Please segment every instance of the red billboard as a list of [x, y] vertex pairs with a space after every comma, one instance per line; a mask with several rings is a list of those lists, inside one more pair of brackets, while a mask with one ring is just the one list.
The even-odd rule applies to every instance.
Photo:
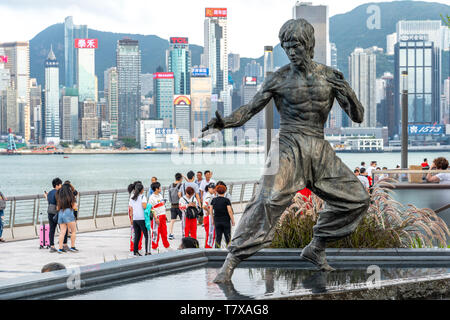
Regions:
[[248, 77], [244, 77], [244, 84], [247, 85], [256, 85], [257, 83], [257, 78], [255, 77], [246, 76]]
[[170, 39], [170, 43], [175, 44], [188, 44], [188, 38], [186, 37], [171, 37]]
[[97, 49], [98, 47], [98, 39], [75, 39], [75, 48], [92, 48]]
[[8, 56], [6, 56], [0, 55], [0, 63], [7, 63], [8, 61]]
[[205, 8], [205, 17], [227, 17], [227, 8]]
[[153, 74], [153, 79], [173, 79], [174, 77], [174, 76], [173, 72], [157, 72]]

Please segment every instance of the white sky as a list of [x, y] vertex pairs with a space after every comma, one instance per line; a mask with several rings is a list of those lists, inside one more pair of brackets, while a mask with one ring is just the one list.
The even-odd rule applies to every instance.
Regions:
[[[0, 42], [29, 40], [45, 28], [53, 24], [63, 22], [66, 16], [72, 15], [76, 24], [87, 24], [89, 28], [105, 31], [126, 33], [153, 34], [166, 39], [172, 36], [187, 36], [192, 44], [203, 45], [203, 24], [205, 7], [226, 7], [228, 11], [228, 30], [229, 52], [238, 53], [243, 57], [258, 57], [262, 55], [264, 45], [274, 45], [278, 43], [277, 37], [279, 29], [284, 22], [292, 17], [292, 9], [297, 1], [293, 0], [0, 0]], [[383, 2], [375, 0], [322, 0], [318, 1], [309, 1], [316, 5], [324, 4], [329, 6], [329, 17], [338, 14], [347, 12], [362, 4], [370, 2]], [[438, 0], [433, 2], [447, 2]]]

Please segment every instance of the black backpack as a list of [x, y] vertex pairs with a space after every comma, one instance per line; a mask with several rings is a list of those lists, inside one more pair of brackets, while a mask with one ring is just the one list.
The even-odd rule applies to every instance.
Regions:
[[[199, 211], [197, 207], [188, 206], [186, 209], [186, 218], [191, 219], [196, 219], [198, 217], [199, 213]], [[189, 202], [184, 196], [183, 198], [188, 204]]]

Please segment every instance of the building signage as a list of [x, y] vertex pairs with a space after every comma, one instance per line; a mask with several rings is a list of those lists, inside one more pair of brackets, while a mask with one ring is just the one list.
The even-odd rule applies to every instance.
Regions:
[[188, 44], [188, 38], [186, 37], [171, 37], [170, 39], [170, 43], [175, 44]]
[[175, 129], [171, 128], [155, 128], [155, 134], [158, 135], [164, 135], [173, 134], [175, 133]]
[[75, 39], [75, 48], [90, 48], [97, 49], [98, 47], [98, 39]]
[[257, 85], [257, 78], [255, 77], [244, 77], [244, 84], [247, 85]]
[[411, 135], [427, 135], [444, 134], [444, 126], [442, 125], [408, 125], [408, 133]]
[[175, 95], [174, 98], [174, 104], [175, 106], [182, 105], [191, 105], [191, 101], [189, 97], [190, 96], [182, 95]]
[[8, 56], [6, 56], [0, 55], [0, 63], [7, 63], [8, 61]]
[[206, 8], [205, 11], [205, 17], [227, 17], [227, 8]]
[[193, 68], [192, 71], [192, 76], [195, 77], [205, 77], [209, 76], [209, 68]]
[[173, 79], [174, 77], [174, 73], [172, 72], [157, 72], [153, 74], [153, 79]]
[[399, 36], [400, 40], [401, 41], [428, 41], [429, 38], [427, 34], [403, 34]]

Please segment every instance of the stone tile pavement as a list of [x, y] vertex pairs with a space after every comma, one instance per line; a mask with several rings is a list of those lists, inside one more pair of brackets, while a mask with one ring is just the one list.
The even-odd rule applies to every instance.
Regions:
[[[39, 249], [39, 239], [16, 241], [12, 241], [4, 243], [0, 243], [0, 280], [40, 273], [41, 268], [46, 264], [52, 262], [58, 262], [64, 264], [67, 268], [72, 267], [90, 265], [123, 259], [136, 258], [129, 253], [131, 231], [129, 226], [125, 228], [81, 233], [77, 234], [76, 242], [76, 246], [80, 251], [76, 253], [69, 252], [62, 254], [55, 252], [51, 253], [48, 249]], [[175, 240], [169, 240], [170, 245], [170, 249], [165, 249], [160, 240], [158, 249], [152, 250], [152, 254], [156, 254], [177, 249], [181, 242], [182, 235], [181, 228], [181, 223], [178, 219], [174, 225], [174, 230]], [[205, 231], [203, 226], [198, 226], [197, 233], [197, 238], [202, 249], [205, 243]], [[235, 214], [236, 223], [238, 223], [241, 214]], [[144, 246], [140, 253], [145, 254]], [[55, 236], [55, 242], [57, 248], [57, 236]]]

